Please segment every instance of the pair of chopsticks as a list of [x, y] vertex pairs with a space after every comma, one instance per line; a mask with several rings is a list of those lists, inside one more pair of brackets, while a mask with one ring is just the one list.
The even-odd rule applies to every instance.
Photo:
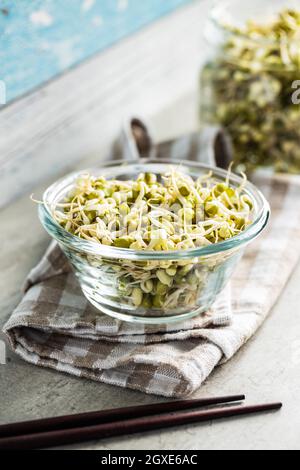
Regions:
[[246, 397], [243, 395], [230, 396], [167, 402], [163, 403], [129, 407], [62, 416], [3, 425], [0, 426], [0, 449], [33, 449], [50, 447], [76, 443], [94, 439], [99, 439], [130, 434], [181, 425], [237, 416], [245, 415], [281, 409], [282, 403], [274, 403], [250, 406], [230, 406], [218, 407], [204, 410], [182, 411], [191, 409], [243, 401]]

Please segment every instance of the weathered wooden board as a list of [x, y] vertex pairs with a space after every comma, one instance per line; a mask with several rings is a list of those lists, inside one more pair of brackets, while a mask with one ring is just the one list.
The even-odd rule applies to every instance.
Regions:
[[[173, 102], [196, 88], [200, 63], [205, 55], [205, 43], [201, 39], [204, 22], [211, 2], [207, 0], [193, 2], [123, 41], [114, 47], [98, 55], [44, 87], [3, 109], [0, 113], [0, 173], [1, 183], [0, 202], [2, 206], [33, 187], [36, 181], [41, 181], [53, 176], [53, 179], [72, 168], [75, 162], [97, 155], [99, 159], [103, 159], [114, 136], [118, 133], [124, 118], [133, 113], [143, 114], [147, 117], [157, 113]], [[197, 111], [197, 103], [195, 98], [195, 114]]]
[[0, 4], [0, 80], [5, 81], [7, 101], [14, 99], [38, 86], [107, 47], [175, 9], [190, 2], [191, 0], [88, 0], [33, 0], [29, 1], [3, 0]]

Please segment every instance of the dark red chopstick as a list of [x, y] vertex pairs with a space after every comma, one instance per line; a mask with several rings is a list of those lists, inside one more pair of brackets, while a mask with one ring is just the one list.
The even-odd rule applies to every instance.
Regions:
[[232, 396], [217, 397], [175, 401], [161, 403], [120, 408], [82, 413], [41, 419], [29, 421], [0, 425], [0, 437], [7, 437], [22, 434], [31, 434], [39, 432], [49, 431], [79, 427], [89, 426], [108, 422], [117, 421], [162, 413], [171, 412], [212, 405], [242, 401], [245, 399], [245, 395], [234, 395]]
[[0, 439], [0, 449], [32, 449], [50, 447], [76, 443], [94, 439], [101, 439], [116, 436], [127, 435], [145, 431], [168, 428], [174, 426], [207, 421], [236, 416], [246, 415], [280, 409], [283, 405], [280, 403], [269, 404], [239, 407], [231, 407], [198, 411], [186, 412], [156, 416], [144, 417], [136, 418], [122, 421], [118, 421], [90, 426], [59, 430], [48, 432], [15, 436]]

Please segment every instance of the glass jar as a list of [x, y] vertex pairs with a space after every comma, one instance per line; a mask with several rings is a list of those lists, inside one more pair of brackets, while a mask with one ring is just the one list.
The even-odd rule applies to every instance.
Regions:
[[241, 5], [240, 0], [222, 0], [213, 9], [205, 30], [205, 36], [210, 45], [210, 55], [201, 72], [200, 89], [200, 118], [202, 124], [220, 124], [227, 130], [232, 139], [236, 169], [250, 171], [262, 166], [270, 166], [281, 172], [300, 173], [300, 106], [296, 97], [300, 76], [300, 7], [298, 1], [276, 0], [255, 0]]

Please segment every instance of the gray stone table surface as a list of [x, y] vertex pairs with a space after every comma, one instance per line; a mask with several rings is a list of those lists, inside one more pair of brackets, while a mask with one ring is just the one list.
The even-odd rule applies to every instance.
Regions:
[[[300, 294], [300, 265], [293, 274], [271, 314], [254, 338], [247, 343], [230, 362], [217, 368], [194, 397], [199, 397], [241, 393], [246, 393], [248, 403], [282, 400], [284, 407], [280, 412], [257, 416], [182, 427], [175, 429], [76, 445], [75, 448], [94, 449], [300, 449], [300, 318], [299, 314]], [[79, 67], [78, 72], [74, 71], [11, 108], [6, 111], [15, 126], [19, 125], [17, 145], [22, 146], [23, 139], [31, 137], [28, 143], [28, 155], [24, 156], [24, 172], [27, 172], [26, 183], [31, 179], [36, 182], [27, 186], [26, 193], [0, 210], [0, 328], [4, 323], [21, 298], [20, 288], [28, 271], [37, 263], [50, 240], [38, 222], [36, 205], [29, 200], [29, 193], [33, 191], [38, 199], [46, 185], [69, 168], [86, 167], [107, 152], [113, 135], [118, 132], [120, 121], [114, 118], [121, 109], [124, 114], [132, 112], [132, 96], [120, 97], [113, 114], [106, 115], [109, 125], [99, 137], [93, 148], [88, 148], [89, 158], [83, 152], [84, 160], [80, 162], [81, 147], [72, 162], [71, 158], [79, 139], [83, 148], [91, 138], [90, 134], [84, 131], [91, 125], [89, 118], [90, 107], [85, 110], [86, 115], [75, 125], [76, 114], [53, 129], [44, 127], [39, 133], [35, 127], [23, 129], [20, 116], [26, 116], [26, 122], [30, 123], [31, 113], [36, 113], [36, 106], [47, 98], [53, 103], [61, 86], [61, 97], [68, 89], [63, 80], [77, 80], [73, 73], [84, 73], [84, 68]], [[78, 412], [162, 401], [161, 398], [82, 379], [27, 364], [7, 348], [6, 364], [0, 364], [0, 423]], [[196, 95], [192, 88], [193, 79], [180, 75], [180, 86], [176, 87], [176, 74], [172, 73], [172, 93], [166, 99], [169, 82], [162, 82], [159, 75], [156, 81], [152, 80], [151, 95], [148, 102], [141, 101], [133, 103], [151, 120], [156, 138], [161, 140], [196, 128]], [[168, 21], [176, 32], [177, 24], [189, 24], [190, 18], [199, 15], [206, 2], [192, 5], [153, 27], [156, 34], [165, 31]], [[63, 148], [62, 159], [68, 159], [68, 165], [62, 165], [57, 160]], [[43, 121], [45, 125], [53, 126], [50, 116]], [[195, 38], [198, 27], [195, 22], [191, 43]], [[10, 165], [9, 172], [11, 185], [14, 166]], [[151, 29], [140, 33], [142, 38], [151, 33]], [[14, 158], [7, 144], [7, 158]], [[46, 178], [44, 168], [52, 165]], [[197, 63], [194, 70], [188, 69], [191, 75], [196, 73]], [[198, 53], [194, 50], [191, 66]], [[98, 65], [99, 69], [104, 58], [100, 56]], [[43, 160], [43, 169], [39, 163], [39, 158]], [[8, 123], [2, 113], [3, 123]], [[38, 115], [34, 115], [38, 126]], [[119, 54], [116, 48], [112, 54]], [[130, 46], [126, 43], [119, 48]], [[2, 139], [6, 145], [4, 133]], [[47, 113], [47, 107], [42, 108]]]
[[[163, 432], [155, 432], [129, 437], [77, 445], [76, 448], [97, 449], [285, 449], [300, 448], [300, 409], [298, 401], [300, 394], [300, 381], [299, 292], [300, 266], [293, 274], [280, 299], [262, 328], [230, 362], [217, 368], [195, 396], [199, 397], [238, 393], [245, 393], [249, 402], [283, 400], [284, 408], [279, 413], [184, 427]], [[0, 423], [19, 420], [114, 407], [155, 402], [161, 398], [72, 377], [25, 363], [7, 349], [6, 364], [0, 365]], [[37, 209], [27, 194], [0, 212], [1, 227], [0, 234], [1, 257], [0, 262], [0, 320], [2, 325], [20, 299], [20, 287], [28, 270], [38, 261], [49, 241], [37, 218]], [[154, 125], [160, 123], [160, 132], [163, 119], [171, 111], [165, 110], [153, 119]], [[39, 185], [35, 192], [38, 196], [42, 189]], [[192, 115], [186, 111], [187, 116], [192, 124]]]

